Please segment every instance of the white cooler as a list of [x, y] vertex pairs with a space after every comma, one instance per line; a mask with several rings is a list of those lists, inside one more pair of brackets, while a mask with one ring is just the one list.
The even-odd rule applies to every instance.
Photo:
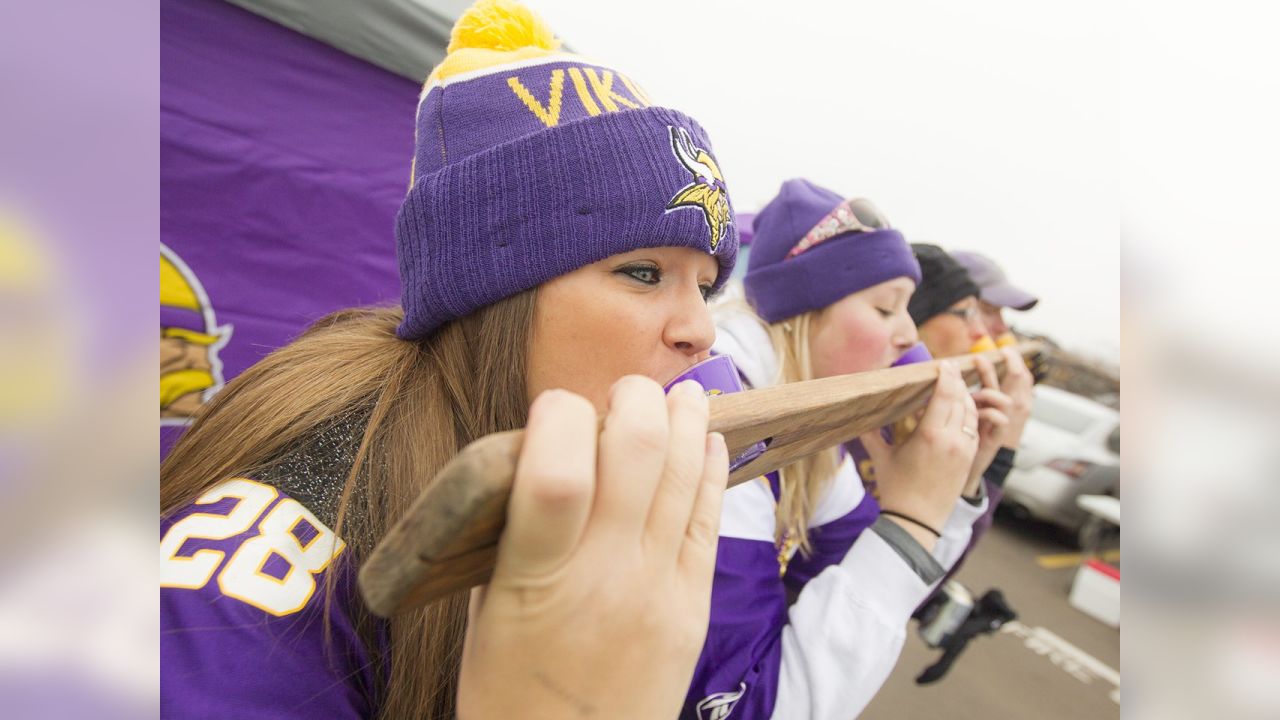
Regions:
[[1069, 601], [1072, 606], [1102, 622], [1118, 629], [1120, 622], [1120, 570], [1095, 558], [1089, 560], [1080, 567], [1075, 577], [1069, 597]]

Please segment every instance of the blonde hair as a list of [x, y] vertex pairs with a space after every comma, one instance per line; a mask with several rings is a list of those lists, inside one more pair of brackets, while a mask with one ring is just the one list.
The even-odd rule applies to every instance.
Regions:
[[[789, 541], [796, 544], [800, 552], [807, 555], [811, 549], [808, 533], [808, 524], [820, 495], [833, 478], [839, 463], [839, 448], [831, 447], [779, 469], [780, 494], [775, 511], [775, 540], [780, 546]], [[811, 326], [822, 310], [808, 312], [778, 323], [767, 323], [756, 315], [745, 299], [730, 297], [715, 305], [716, 313], [746, 313], [760, 323], [767, 333], [774, 353], [778, 360], [778, 368], [774, 383], [779, 384], [814, 380], [810, 355]]]
[[[425, 341], [404, 341], [395, 335], [404, 312], [399, 308], [365, 308], [342, 311], [322, 319], [295, 341], [273, 352], [232, 381], [203, 408], [161, 467], [161, 516], [177, 512], [208, 489], [236, 476], [270, 476], [273, 467], [302, 448], [312, 447], [334, 427], [353, 427], [349, 460], [344, 460], [333, 529], [352, 549], [338, 560], [365, 557], [439, 469], [465, 445], [483, 435], [524, 426], [527, 413], [526, 366], [536, 290], [530, 290], [489, 306], [445, 326]], [[354, 623], [368, 645], [375, 669], [390, 666], [386, 686], [368, 689], [381, 718], [453, 718], [469, 594], [463, 592], [390, 620], [385, 658], [381, 656], [372, 618], [360, 607]], [[333, 602], [335, 572], [326, 574], [325, 607]]]

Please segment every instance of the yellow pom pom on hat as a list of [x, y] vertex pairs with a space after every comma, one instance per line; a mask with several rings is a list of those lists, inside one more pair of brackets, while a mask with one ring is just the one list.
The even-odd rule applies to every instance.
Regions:
[[496, 66], [557, 55], [561, 44], [552, 31], [538, 15], [528, 8], [510, 0], [480, 0], [460, 17], [452, 30], [446, 57], [433, 71], [426, 82], [427, 86], [461, 75]]
[[737, 254], [738, 236], [724, 181], [706, 133], [696, 121], [675, 109], [655, 105], [637, 83], [618, 70], [563, 50], [553, 31], [532, 10], [512, 0], [479, 0], [457, 19], [446, 56], [426, 80], [418, 105], [411, 186], [396, 221], [405, 319], [398, 333], [405, 339], [424, 338], [445, 322], [611, 255], [646, 247], [692, 247], [716, 256], [721, 268], [716, 287], [727, 281]]

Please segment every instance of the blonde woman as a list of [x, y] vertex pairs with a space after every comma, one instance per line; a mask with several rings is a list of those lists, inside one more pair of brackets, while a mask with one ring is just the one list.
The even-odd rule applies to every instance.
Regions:
[[[855, 716], [871, 699], [896, 663], [910, 615], [967, 545], [971, 525], [988, 507], [972, 465], [994, 428], [1005, 422], [1000, 409], [1008, 400], [998, 389], [986, 387], [974, 402], [955, 367], [944, 365], [932, 398], [910, 440], [891, 448], [875, 433], [864, 438], [881, 487], [879, 502], [866, 492], [853, 462], [836, 447], [725, 493], [710, 627], [684, 711], [690, 719], [715, 706], [745, 718], [846, 718]], [[905, 239], [865, 200], [850, 200], [803, 179], [788, 180], [755, 218], [753, 243], [744, 287], [751, 309], [728, 305], [717, 310], [718, 339], [714, 351], [732, 355], [748, 384], [756, 387], [886, 368], [918, 341], [907, 307], [921, 272]], [[995, 373], [987, 362], [982, 369], [990, 387]]]

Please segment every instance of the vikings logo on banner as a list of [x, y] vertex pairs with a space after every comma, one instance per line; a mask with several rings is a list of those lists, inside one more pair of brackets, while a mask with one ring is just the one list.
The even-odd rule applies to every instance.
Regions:
[[188, 266], [171, 250], [162, 244], [160, 262], [160, 411], [161, 425], [187, 425], [198, 409], [210, 399], [225, 384], [218, 352], [231, 339], [232, 325], [219, 326], [209, 299], [202, 285]]
[[673, 151], [677, 159], [693, 176], [693, 181], [678, 191], [667, 205], [667, 212], [683, 208], [695, 208], [701, 210], [710, 233], [710, 251], [714, 254], [732, 222], [725, 184], [717, 163], [706, 150], [695, 146], [688, 132], [683, 128], [669, 127]]

